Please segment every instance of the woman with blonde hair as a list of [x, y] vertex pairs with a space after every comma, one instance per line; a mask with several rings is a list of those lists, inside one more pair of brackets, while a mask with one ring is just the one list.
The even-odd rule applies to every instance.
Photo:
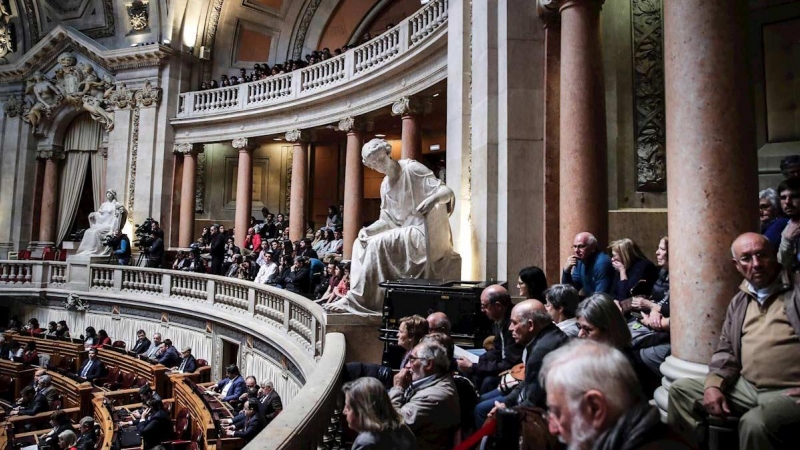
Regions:
[[405, 450], [414, 450], [419, 449], [413, 432], [404, 424], [401, 416], [393, 406], [383, 384], [375, 378], [364, 377], [344, 385], [345, 403], [343, 411], [349, 427], [359, 433], [352, 446], [352, 450], [380, 449]]
[[630, 239], [624, 238], [611, 243], [608, 249], [611, 254], [612, 265], [616, 272], [613, 277], [611, 294], [617, 300], [624, 300], [637, 295], [649, 295], [653, 285], [658, 277], [658, 270], [654, 264], [646, 258], [637, 244]]

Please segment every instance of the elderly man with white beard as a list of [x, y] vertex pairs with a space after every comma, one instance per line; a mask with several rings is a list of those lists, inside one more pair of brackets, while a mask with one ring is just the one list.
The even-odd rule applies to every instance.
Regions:
[[648, 448], [677, 450], [689, 449], [666, 424], [661, 423], [658, 410], [649, 404], [643, 394], [636, 375], [626, 356], [618, 350], [605, 344], [588, 340], [576, 340], [550, 353], [545, 358], [540, 378], [547, 391], [548, 421], [551, 434], [555, 435], [572, 450], [628, 450]]

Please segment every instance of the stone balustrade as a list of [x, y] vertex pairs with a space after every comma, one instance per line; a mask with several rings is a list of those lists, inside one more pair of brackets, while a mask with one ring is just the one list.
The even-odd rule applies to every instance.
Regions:
[[342, 85], [370, 75], [391, 61], [421, 45], [446, 23], [449, 0], [432, 0], [415, 13], [396, 26], [366, 43], [345, 52], [341, 55], [290, 73], [228, 87], [184, 93], [179, 96], [177, 119], [189, 119], [260, 108], [264, 106], [276, 106], [313, 95], [335, 90]]
[[112, 302], [122, 300], [132, 305], [176, 311], [227, 322], [271, 338], [274, 343], [292, 356], [305, 376], [305, 384], [292, 403], [248, 448], [312, 448], [321, 443], [337, 401], [345, 357], [344, 336], [335, 332], [326, 336], [326, 318], [320, 306], [304, 297], [279, 289], [246, 281], [204, 274], [137, 267], [89, 264], [85, 279], [79, 279], [69, 262], [31, 261], [0, 261], [0, 300], [27, 297], [63, 297], [74, 294], [87, 298]]

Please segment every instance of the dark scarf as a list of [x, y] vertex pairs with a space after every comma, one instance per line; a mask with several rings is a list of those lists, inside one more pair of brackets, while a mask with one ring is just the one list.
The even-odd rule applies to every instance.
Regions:
[[607, 430], [598, 437], [593, 446], [593, 450], [629, 450], [638, 448], [652, 441], [662, 439], [665, 433], [664, 426], [660, 421], [659, 411], [645, 401], [633, 406], [614, 423], [612, 427]]

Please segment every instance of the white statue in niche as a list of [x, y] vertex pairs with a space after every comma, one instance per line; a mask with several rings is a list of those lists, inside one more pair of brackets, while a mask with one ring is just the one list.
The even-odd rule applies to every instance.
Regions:
[[106, 202], [102, 203], [98, 211], [89, 214], [89, 218], [90, 228], [86, 230], [77, 252], [78, 255], [95, 256], [109, 256], [111, 253], [111, 248], [105, 246], [103, 242], [107, 235], [116, 230], [121, 228], [124, 223], [126, 211], [123, 205], [116, 200], [116, 190], [110, 189], [106, 191]]
[[455, 198], [453, 191], [441, 182], [432, 171], [419, 162], [407, 159], [396, 161], [391, 158], [391, 145], [382, 139], [374, 139], [363, 146], [362, 155], [364, 165], [386, 175], [380, 187], [381, 203], [379, 219], [371, 225], [361, 229], [353, 246], [351, 266], [351, 287], [346, 297], [324, 306], [329, 312], [347, 312], [359, 315], [380, 315], [383, 303], [383, 289], [379, 287], [379, 282], [404, 278], [433, 278], [456, 279], [460, 277], [461, 257], [453, 251], [452, 237], [448, 218], [454, 208]]

